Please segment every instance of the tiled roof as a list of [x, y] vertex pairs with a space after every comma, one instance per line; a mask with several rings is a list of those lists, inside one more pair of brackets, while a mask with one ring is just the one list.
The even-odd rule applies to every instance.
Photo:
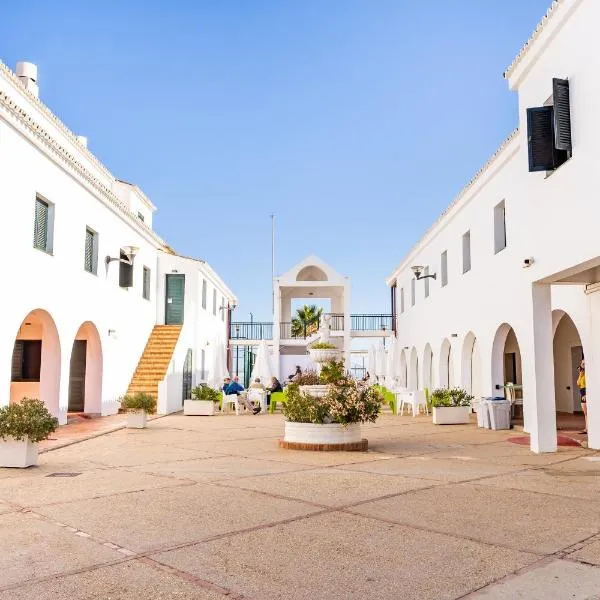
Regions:
[[507, 68], [504, 74], [505, 79], [509, 77], [517, 66], [525, 56], [530, 48], [542, 32], [548, 23], [557, 12], [560, 6], [568, 0], [553, 0], [551, 5], [542, 19], [538, 24], [536, 28], [528, 40], [513, 61]]

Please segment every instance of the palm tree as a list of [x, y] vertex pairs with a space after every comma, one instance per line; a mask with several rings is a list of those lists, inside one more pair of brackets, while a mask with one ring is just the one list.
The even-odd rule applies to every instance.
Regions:
[[291, 330], [292, 337], [306, 337], [313, 334], [318, 330], [321, 316], [323, 312], [322, 308], [315, 305], [305, 305], [301, 308], [297, 309], [296, 316], [292, 319]]

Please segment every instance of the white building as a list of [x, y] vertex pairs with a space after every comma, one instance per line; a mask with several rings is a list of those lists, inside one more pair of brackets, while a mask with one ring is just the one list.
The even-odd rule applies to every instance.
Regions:
[[[3, 255], [4, 289], [0, 319], [0, 380], [6, 393], [0, 395], [0, 406], [27, 397], [40, 397], [63, 424], [69, 411], [99, 414], [115, 413], [119, 399], [128, 389], [158, 392], [159, 382], [163, 393], [158, 406], [164, 411], [177, 408], [174, 378], [167, 397], [166, 375], [180, 374], [178, 397], [181, 406], [184, 364], [187, 354], [186, 386], [192, 369], [192, 382], [208, 375], [215, 347], [226, 347], [228, 311], [237, 303], [234, 295], [206, 263], [176, 256], [152, 229], [154, 206], [138, 187], [115, 178], [87, 148], [87, 139], [76, 136], [38, 99], [37, 70], [33, 64], [19, 63], [16, 75], [0, 61], [0, 200], [4, 214], [0, 222], [0, 247]], [[202, 303], [202, 285], [210, 300]], [[139, 360], [148, 345], [144, 361]]]
[[[387, 279], [395, 291], [398, 336], [405, 353], [401, 357], [403, 377], [410, 388], [462, 385], [478, 396], [503, 396], [506, 382], [522, 385], [525, 430], [531, 433], [531, 449], [537, 452], [556, 451], [556, 411], [571, 412], [581, 409], [574, 368], [585, 353], [589, 412], [589, 447], [600, 448], [600, 292], [600, 251], [598, 227], [600, 220], [600, 185], [595, 173], [600, 163], [600, 115], [595, 100], [600, 95], [600, 73], [598, 69], [600, 4], [597, 0], [556, 0], [541, 23], [505, 73], [509, 88], [519, 94], [519, 125]], [[412, 266], [422, 266], [421, 275], [437, 275], [416, 281]]]

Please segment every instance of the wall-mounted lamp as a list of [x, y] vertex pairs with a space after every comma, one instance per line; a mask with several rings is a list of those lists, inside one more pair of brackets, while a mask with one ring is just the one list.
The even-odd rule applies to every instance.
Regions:
[[415, 276], [416, 280], [426, 279], [427, 278], [431, 278], [436, 279], [436, 273], [431, 274], [423, 275], [422, 274], [425, 268], [422, 266], [412, 266], [411, 269], [413, 272]]
[[172, 268], [171, 273], [176, 274], [180, 273], [179, 272], [177, 269], [173, 269]]
[[108, 332], [108, 337], [111, 337], [116, 338], [116, 330], [113, 329], [109, 329]]
[[449, 335], [451, 336], [449, 337], [456, 338], [458, 337], [458, 334], [456, 333], [453, 333]]
[[409, 348], [409, 346], [405, 346], [404, 348], [403, 346], [403, 350], [408, 350]]
[[126, 259], [119, 257], [117, 258], [106, 255], [105, 262], [107, 266], [114, 261], [122, 262], [129, 265], [133, 266], [133, 261], [136, 255], [139, 250], [139, 248], [135, 246], [124, 246], [122, 249], [122, 253], [126, 255]]

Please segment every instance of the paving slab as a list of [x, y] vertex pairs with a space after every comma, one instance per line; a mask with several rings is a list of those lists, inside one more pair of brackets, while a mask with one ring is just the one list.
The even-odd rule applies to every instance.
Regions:
[[0, 590], [12, 584], [38, 578], [84, 568], [120, 559], [120, 555], [114, 550], [103, 547], [91, 540], [80, 537], [65, 529], [26, 513], [13, 513], [0, 516]]
[[254, 458], [274, 461], [316, 466], [323, 466], [350, 465], [384, 460], [388, 460], [395, 456], [377, 452], [331, 452], [301, 451], [281, 449], [276, 446], [271, 450], [259, 452], [253, 455]]
[[266, 503], [264, 496], [250, 491], [228, 489], [209, 485], [193, 484], [118, 495], [107, 499], [84, 500], [44, 506], [35, 510], [43, 514], [105, 540], [138, 552], [204, 539], [208, 537], [288, 519], [301, 517], [319, 510], [301, 502], [273, 499]]
[[569, 558], [600, 566], [600, 540], [596, 540], [590, 543], [585, 543], [582, 548], [568, 555]]
[[436, 482], [432, 482], [398, 476], [383, 477], [366, 472], [348, 471], [332, 468], [326, 469], [314, 469], [276, 474], [265, 477], [247, 478], [222, 482], [224, 486], [253, 490], [334, 507], [350, 504], [370, 499], [436, 485]]
[[145, 473], [129, 472], [112, 469], [101, 469], [85, 470], [76, 464], [72, 467], [78, 470], [67, 472], [55, 471], [59, 473], [81, 473], [75, 476], [68, 476], [50, 477], [51, 473], [38, 470], [33, 477], [4, 479], [0, 480], [0, 499], [26, 507], [33, 507], [57, 502], [74, 501], [88, 498], [105, 497], [140, 490], [159, 488], [175, 485], [180, 485], [184, 481]]
[[223, 594], [203, 588], [196, 584], [185, 580], [137, 561], [130, 561], [116, 565], [98, 568], [76, 574], [52, 578], [48, 580], [24, 585], [0, 593], [0, 600], [71, 600], [218, 600], [223, 600]]
[[600, 598], [600, 568], [562, 560], [554, 560], [546, 564], [543, 564], [490, 586], [478, 592], [471, 594], [466, 598], [473, 599], [508, 600], [522, 599], [527, 600], [547, 600], [553, 598], [575, 600], [592, 600]]
[[349, 466], [342, 466], [338, 468], [359, 471], [365, 471], [382, 475], [400, 475], [431, 480], [450, 482], [458, 482], [515, 471], [517, 469], [510, 465], [501, 465], [475, 460], [465, 460], [461, 458], [438, 458], [434, 455], [424, 455], [420, 456], [408, 456], [389, 460]]
[[549, 554], [572, 545], [600, 531], [600, 514], [595, 503], [577, 502], [570, 498], [463, 483], [435, 487], [388, 499], [365, 504], [352, 509], [356, 513], [387, 519], [391, 521], [519, 549], [525, 551]]
[[531, 563], [536, 558], [531, 555], [512, 550], [491, 547], [474, 542], [383, 523], [339, 513], [310, 517], [300, 521], [247, 533], [153, 556], [159, 561], [196, 575], [200, 575], [225, 587], [235, 589], [252, 598], [308, 600], [387, 599], [419, 600], [456, 598]]

